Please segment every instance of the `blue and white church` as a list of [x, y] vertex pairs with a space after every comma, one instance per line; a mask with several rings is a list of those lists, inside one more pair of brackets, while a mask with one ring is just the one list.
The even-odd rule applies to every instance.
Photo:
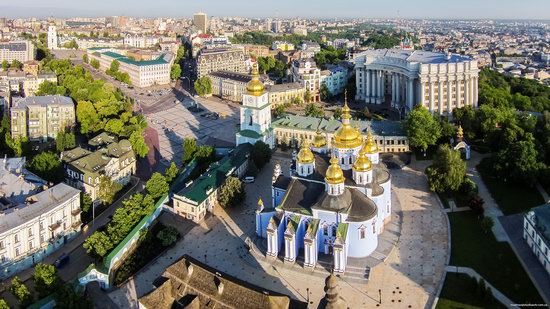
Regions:
[[272, 207], [266, 208], [261, 202], [256, 212], [256, 234], [266, 242], [267, 256], [284, 258], [284, 262], [295, 263], [298, 258], [303, 259], [305, 267], [315, 268], [321, 253], [331, 259], [334, 272], [344, 273], [349, 258], [365, 258], [374, 252], [378, 245], [378, 238], [391, 218], [391, 180], [389, 172], [379, 157], [379, 151], [371, 131], [364, 140], [359, 130], [351, 124], [350, 110], [346, 102], [342, 110], [342, 124], [336, 132], [329, 148], [324, 137], [319, 131], [311, 144], [304, 141], [298, 153], [294, 155], [288, 176], [284, 174], [279, 164], [275, 166], [272, 182]]

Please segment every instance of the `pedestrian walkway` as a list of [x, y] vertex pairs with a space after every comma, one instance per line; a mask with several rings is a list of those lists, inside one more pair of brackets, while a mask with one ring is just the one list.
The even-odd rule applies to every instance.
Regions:
[[471, 155], [471, 159], [467, 163], [468, 170], [467, 175], [471, 180], [475, 182], [478, 188], [478, 193], [485, 203], [484, 204], [485, 216], [492, 218], [494, 223], [492, 231], [495, 236], [496, 240], [500, 242], [509, 242], [509, 238], [501, 224], [498, 218], [504, 215], [491, 195], [489, 191], [476, 168], [476, 167], [485, 156], [478, 153], [472, 150]]
[[468, 267], [453, 266], [449, 265], [450, 266], [446, 266], [445, 271], [448, 273], [459, 273], [466, 274], [477, 279], [478, 280], [483, 279], [487, 288], [490, 288], [494, 298], [501, 302], [505, 307], [510, 308], [517, 308], [511, 305], [515, 303], [512, 301], [497, 289], [489, 282], [480, 275], [474, 270]]

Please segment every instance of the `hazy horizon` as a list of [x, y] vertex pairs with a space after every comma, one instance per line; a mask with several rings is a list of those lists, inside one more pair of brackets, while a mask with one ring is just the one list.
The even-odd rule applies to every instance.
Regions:
[[83, 8], [79, 1], [69, 0], [29, 0], [23, 5], [0, 5], [0, 17], [21, 18], [35, 17], [42, 18], [51, 16], [60, 18], [73, 17], [101, 17], [119, 15], [139, 17], [191, 17], [194, 12], [202, 11], [211, 16], [226, 17], [230, 16], [253, 17], [261, 18], [266, 17], [296, 17], [325, 19], [330, 18], [388, 18], [421, 19], [501, 19], [524, 20], [550, 20], [550, 0], [463, 0], [457, 2], [430, 0], [418, 0], [414, 1], [400, 0], [393, 0], [391, 6], [385, 2], [366, 0], [353, 0], [331, 1], [327, 0], [307, 1], [280, 0], [267, 2], [259, 1], [229, 0], [207, 0], [199, 1], [158, 0], [154, 2], [139, 0], [120, 0], [116, 1], [98, 0], [93, 1], [93, 8]]

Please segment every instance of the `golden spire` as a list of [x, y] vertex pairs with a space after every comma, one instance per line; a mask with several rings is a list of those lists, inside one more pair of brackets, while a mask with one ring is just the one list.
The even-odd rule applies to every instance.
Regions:
[[263, 207], [264, 205], [264, 203], [261, 197], [260, 197], [258, 201], [258, 205]]
[[344, 121], [344, 119], [348, 120], [351, 119], [351, 115], [350, 114], [351, 110], [348, 105], [347, 102], [347, 89], [345, 90], [344, 105], [342, 109], [342, 115], [341, 117]]
[[297, 162], [299, 163], [306, 164], [313, 163], [314, 159], [314, 155], [309, 146], [309, 142], [308, 141], [304, 139], [302, 143], [301, 148], [297, 156]]
[[262, 82], [260, 81], [259, 76], [259, 71], [257, 62], [255, 62], [252, 67], [252, 78], [248, 83], [246, 88], [249, 95], [258, 96], [262, 95], [264, 92], [265, 88]]
[[326, 172], [325, 181], [330, 184], [339, 184], [344, 182], [344, 177], [343, 172], [341, 168], [338, 163], [338, 160], [333, 154], [330, 160], [330, 165], [327, 170]]
[[457, 130], [457, 137], [459, 141], [462, 141], [464, 136], [463, 129], [460, 124]]
[[374, 142], [374, 138], [370, 129], [369, 129], [367, 133], [366, 143], [364, 144], [362, 150], [360, 151], [364, 151], [367, 154], [371, 154], [378, 153], [379, 151], [378, 147], [375, 141]]
[[363, 142], [360, 131], [356, 128], [353, 127], [350, 123], [351, 116], [350, 113], [351, 110], [347, 104], [347, 90], [345, 93], [345, 100], [344, 105], [342, 109], [342, 125], [337, 131], [334, 136], [335, 140], [335, 147], [349, 149], [359, 147]]

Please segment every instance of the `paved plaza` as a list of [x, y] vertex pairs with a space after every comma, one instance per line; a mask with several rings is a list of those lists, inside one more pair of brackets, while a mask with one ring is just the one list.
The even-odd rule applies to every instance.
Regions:
[[[189, 109], [194, 101], [189, 96], [175, 102], [171, 101], [163, 104], [164, 108], [154, 112], [146, 114], [149, 126], [158, 132], [159, 144], [159, 151], [161, 158], [161, 163], [167, 165], [172, 161], [179, 165], [180, 164], [183, 150], [182, 146], [184, 138], [194, 138], [200, 143], [204, 143], [210, 137], [218, 139], [226, 142], [235, 143], [235, 135], [238, 130], [239, 120], [239, 111], [237, 107], [213, 100], [205, 99], [197, 99], [202, 110], [199, 112], [191, 112]], [[218, 113], [220, 116], [218, 120], [211, 117], [206, 117], [211, 113]]]
[[[245, 244], [247, 238], [254, 235], [255, 207], [260, 196], [265, 203], [270, 203], [271, 176], [275, 162], [281, 162], [283, 173], [288, 173], [288, 162], [283, 158], [275, 157], [260, 173], [255, 183], [247, 185], [247, 201], [242, 207], [226, 211], [218, 207], [200, 226], [164, 213], [160, 219], [163, 223], [177, 226], [184, 236], [177, 244], [140, 272], [125, 285], [109, 294], [114, 303], [123, 308], [138, 308], [135, 300], [153, 289], [152, 283], [167, 267], [186, 253], [211, 266], [238, 278], [271, 290], [289, 294], [302, 301], [309, 301], [315, 308], [324, 295], [324, 279], [328, 273], [322, 269], [313, 273], [272, 263], [250, 254]], [[372, 268], [369, 281], [360, 282], [340, 278], [340, 294], [346, 301], [349, 308], [422, 308], [431, 300], [441, 280], [447, 258], [448, 232], [444, 214], [433, 194], [429, 192], [425, 176], [418, 170], [407, 167], [402, 170], [392, 170], [394, 189], [394, 198], [399, 200], [402, 210], [401, 235], [397, 235], [397, 243], [385, 260]]]

